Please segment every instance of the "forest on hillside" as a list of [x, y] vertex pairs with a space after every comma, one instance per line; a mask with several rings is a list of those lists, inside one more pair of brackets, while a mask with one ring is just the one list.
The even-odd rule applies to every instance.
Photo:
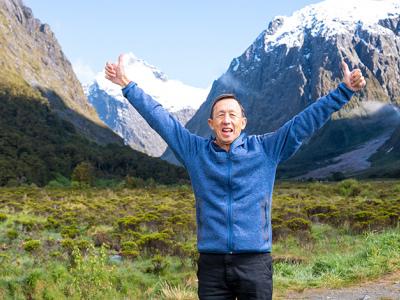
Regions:
[[189, 180], [188, 174], [183, 168], [171, 164], [158, 158], [154, 158], [134, 150], [128, 146], [122, 146], [115, 144], [100, 145], [78, 134], [71, 122], [61, 119], [50, 106], [46, 99], [42, 98], [39, 93], [30, 88], [19, 85], [0, 86], [0, 186], [17, 186], [34, 184], [38, 186], [43, 186], [61, 176], [70, 179], [76, 166], [84, 162], [92, 166], [95, 177], [109, 180], [120, 181], [128, 176], [146, 181], [151, 178], [160, 184], [176, 184], [182, 179]]

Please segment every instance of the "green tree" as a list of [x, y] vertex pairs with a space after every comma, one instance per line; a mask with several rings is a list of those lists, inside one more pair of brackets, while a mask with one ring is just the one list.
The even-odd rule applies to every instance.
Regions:
[[84, 183], [90, 186], [93, 186], [95, 178], [95, 175], [94, 168], [90, 163], [86, 162], [82, 162], [76, 166], [73, 172], [72, 179], [72, 181], [75, 181], [81, 183], [79, 184]]

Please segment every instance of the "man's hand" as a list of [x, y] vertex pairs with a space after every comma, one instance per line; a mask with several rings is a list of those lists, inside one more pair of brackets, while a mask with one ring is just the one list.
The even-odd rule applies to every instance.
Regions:
[[122, 53], [119, 57], [118, 64], [117, 64], [110, 62], [106, 62], [105, 73], [106, 74], [105, 78], [116, 84], [120, 85], [123, 88], [127, 86], [130, 82], [130, 80], [126, 77], [123, 65], [123, 55]]
[[352, 91], [357, 91], [362, 88], [366, 85], [366, 82], [362, 74], [361, 70], [357, 69], [356, 69], [351, 72], [350, 71], [347, 64], [346, 63], [342, 61], [342, 65], [344, 72], [344, 77], [343, 81], [349, 89], [354, 90]]

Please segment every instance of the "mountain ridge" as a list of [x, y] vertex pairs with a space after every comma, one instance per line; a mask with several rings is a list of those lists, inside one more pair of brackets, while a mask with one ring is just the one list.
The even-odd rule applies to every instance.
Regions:
[[72, 65], [63, 52], [48, 24], [43, 24], [34, 17], [31, 9], [25, 6], [22, 0], [3, 0], [0, 4], [1, 8], [0, 13], [1, 18], [0, 29], [1, 34], [0, 38], [1, 42], [0, 64], [6, 69], [19, 74], [31, 86], [39, 91], [43, 97], [47, 99], [53, 108], [62, 118], [72, 122], [79, 132], [85, 136], [103, 144], [110, 142], [123, 144], [122, 139], [100, 120], [95, 109], [88, 101], [83, 92], [81, 85], [72, 69]]
[[[400, 59], [399, 55], [400, 43], [400, 5], [393, 0], [379, 1], [353, 1], [351, 6], [345, 1], [327, 1], [308, 6], [294, 13], [289, 17], [276, 17], [245, 51], [241, 56], [233, 59], [227, 71], [214, 83], [206, 100], [186, 126], [189, 131], [203, 137], [208, 137], [213, 134], [207, 124], [209, 113], [213, 100], [221, 93], [232, 93], [240, 99], [245, 109], [248, 122], [245, 130], [246, 134], [259, 134], [271, 132], [279, 128], [287, 121], [335, 88], [342, 78], [341, 61], [346, 61], [351, 69], [360, 68], [366, 78], [367, 86], [355, 94], [350, 102], [340, 111], [332, 115], [330, 122], [332, 126], [326, 125], [302, 146], [298, 153], [278, 169], [277, 178], [298, 176], [318, 167], [322, 161], [331, 160], [335, 157], [349, 151], [357, 144], [362, 143], [374, 138], [399, 123], [400, 85]], [[354, 16], [360, 6], [363, 11], [373, 11], [367, 16], [369, 21], [340, 19], [339, 15]], [[374, 120], [382, 124], [363, 132], [358, 127], [371, 126], [369, 121], [378, 111], [380, 112]], [[319, 23], [325, 17], [316, 17], [319, 12], [336, 14], [334, 19]], [[169, 148], [161, 157], [175, 163]], [[346, 137], [339, 149], [335, 148], [338, 144], [336, 136]], [[323, 148], [318, 148], [319, 142], [314, 136], [324, 140]], [[332, 23], [338, 24], [340, 31], [326, 25]], [[373, 102], [380, 103], [375, 108], [369, 104]], [[309, 163], [309, 169], [302, 167]], [[386, 122], [393, 119], [393, 123]]]

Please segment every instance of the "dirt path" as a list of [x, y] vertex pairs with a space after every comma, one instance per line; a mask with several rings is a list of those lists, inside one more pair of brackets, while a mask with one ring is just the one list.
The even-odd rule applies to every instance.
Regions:
[[329, 290], [323, 289], [306, 290], [306, 291], [300, 294], [291, 294], [286, 297], [280, 299], [292, 299], [323, 300], [327, 299], [332, 300], [395, 300], [400, 300], [400, 271], [383, 277], [376, 281], [363, 283], [353, 287], [348, 287], [336, 290], [330, 289]]

